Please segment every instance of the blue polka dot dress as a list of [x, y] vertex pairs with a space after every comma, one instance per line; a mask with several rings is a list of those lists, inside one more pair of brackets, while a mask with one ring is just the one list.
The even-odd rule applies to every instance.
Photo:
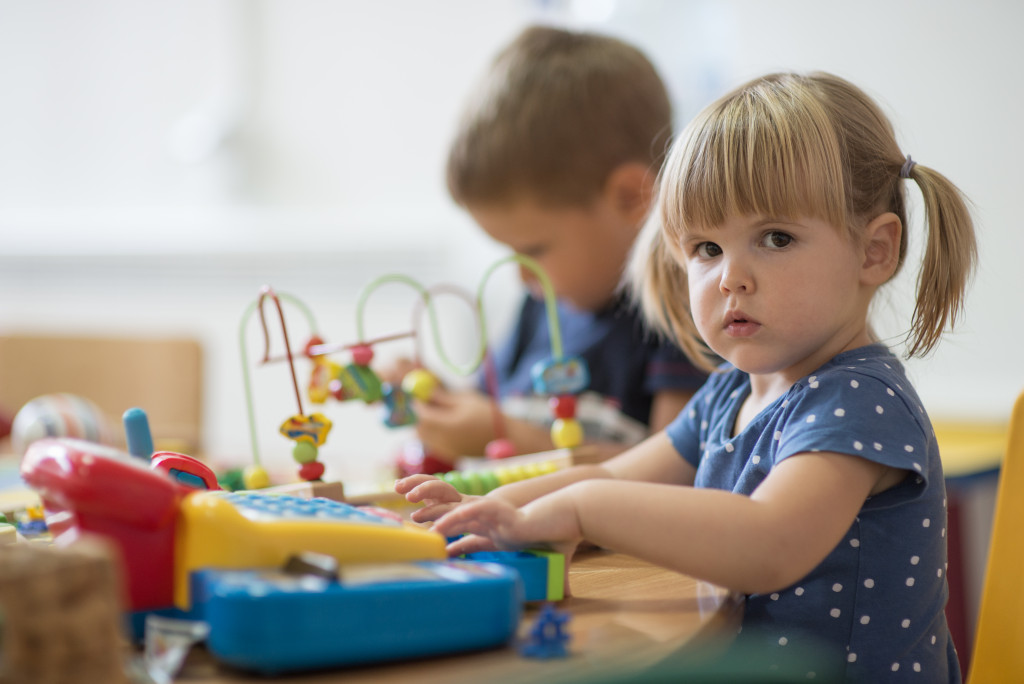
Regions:
[[908, 472], [901, 484], [867, 499], [852, 526], [823, 562], [798, 583], [774, 593], [747, 596], [742, 633], [757, 634], [770, 663], [773, 653], [785, 659], [786, 649], [807, 648], [829, 654], [848, 682], [960, 682], [959, 665], [943, 613], [948, 594], [946, 579], [946, 495], [937, 445], [931, 424], [899, 361], [882, 345], [871, 345], [838, 355], [814, 373], [800, 380], [756, 417], [736, 436], [731, 435], [738, 411], [750, 390], [749, 375], [727, 365], [709, 380], [666, 431], [678, 452], [697, 468], [696, 486], [750, 494], [778, 462], [797, 453], [825, 451], [854, 455]]

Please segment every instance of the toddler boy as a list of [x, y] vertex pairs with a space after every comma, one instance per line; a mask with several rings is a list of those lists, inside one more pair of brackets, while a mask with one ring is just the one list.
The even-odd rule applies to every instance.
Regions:
[[[612, 37], [545, 27], [527, 28], [497, 55], [466, 107], [446, 163], [449, 193], [493, 239], [538, 262], [549, 276], [556, 294], [564, 353], [583, 357], [592, 376], [587, 390], [577, 398], [576, 417], [584, 427], [585, 442], [608, 458], [671, 422], [705, 378], [676, 348], [647, 329], [620, 284], [630, 251], [651, 206], [657, 174], [671, 135], [671, 109], [667, 92], [653, 65], [638, 49]], [[549, 428], [552, 417], [547, 398], [534, 395], [530, 374], [535, 362], [551, 357], [551, 347], [543, 297], [531, 271], [520, 269], [529, 294], [524, 298], [513, 334], [496, 349], [495, 364], [505, 437], [514, 443], [518, 454], [553, 449]], [[429, 402], [416, 405], [418, 433], [428, 452], [444, 460], [483, 454], [485, 445], [496, 436], [492, 399], [480, 391], [438, 391]]]

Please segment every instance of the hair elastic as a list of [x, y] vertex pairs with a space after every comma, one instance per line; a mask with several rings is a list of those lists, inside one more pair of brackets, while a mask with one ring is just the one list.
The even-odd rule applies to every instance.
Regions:
[[905, 179], [909, 179], [912, 170], [917, 163], [913, 161], [910, 155], [907, 155], [906, 159], [899, 172], [899, 177]]

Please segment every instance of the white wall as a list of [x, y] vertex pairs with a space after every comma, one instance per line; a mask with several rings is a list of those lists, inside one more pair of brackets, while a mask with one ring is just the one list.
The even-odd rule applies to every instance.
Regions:
[[[671, 87], [680, 123], [727, 88], [766, 70], [824, 68], [849, 78], [877, 97], [892, 116], [906, 151], [956, 181], [976, 204], [982, 260], [964, 324], [931, 358], [909, 364], [923, 396], [935, 414], [1003, 417], [1024, 382], [1019, 256], [1024, 246], [1013, 205], [1021, 180], [1024, 50], [1016, 33], [1024, 23], [1024, 5], [1016, 2], [929, 0], [839, 2], [731, 0], [680, 1], [448, 0], [426, 3], [415, 0], [185, 0], [136, 3], [129, 0], [0, 0], [0, 333], [33, 330], [196, 335], [206, 349], [205, 442], [209, 454], [245, 459], [248, 445], [236, 336], [240, 314], [265, 282], [301, 297], [313, 307], [329, 339], [352, 340], [358, 289], [380, 274], [402, 271], [429, 285], [443, 281], [473, 288], [486, 264], [503, 253], [478, 235], [445, 195], [441, 169], [460, 102], [495, 50], [527, 23], [537, 19], [620, 34], [647, 49]], [[377, 427], [362, 407], [332, 407], [338, 426], [324, 453], [329, 464], [392, 449], [397, 437]], [[291, 409], [286, 380], [255, 372], [263, 451], [290, 469], [286, 446], [273, 430]], [[374, 297], [369, 328], [383, 333], [408, 326], [411, 295], [391, 286]], [[880, 330], [895, 336], [905, 323], [913, 274], [907, 274], [880, 307]], [[493, 287], [496, 326], [505, 321], [516, 290], [512, 274], [504, 274]]]

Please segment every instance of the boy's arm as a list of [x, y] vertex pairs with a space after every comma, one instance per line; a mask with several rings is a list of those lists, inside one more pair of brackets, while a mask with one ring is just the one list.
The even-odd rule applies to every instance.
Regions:
[[510, 514], [507, 510], [495, 516], [486, 499], [461, 507], [437, 521], [436, 528], [446, 535], [472, 529], [473, 533], [488, 536], [498, 547], [513, 548], [541, 544], [568, 549], [584, 538], [600, 546], [631, 555], [747, 594], [775, 591], [804, 577], [840, 542], [869, 494], [898, 482], [905, 473], [852, 456], [821, 452], [795, 455], [781, 462], [750, 497], [725, 491], [631, 481], [587, 480], [537, 499]]

